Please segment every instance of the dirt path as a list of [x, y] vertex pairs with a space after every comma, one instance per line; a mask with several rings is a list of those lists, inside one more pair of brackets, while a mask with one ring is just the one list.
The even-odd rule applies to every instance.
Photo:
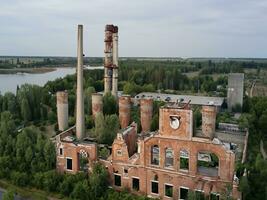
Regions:
[[249, 96], [252, 97], [253, 97], [253, 91], [256, 84], [256, 82], [255, 80], [252, 84], [250, 91], [250, 92]]

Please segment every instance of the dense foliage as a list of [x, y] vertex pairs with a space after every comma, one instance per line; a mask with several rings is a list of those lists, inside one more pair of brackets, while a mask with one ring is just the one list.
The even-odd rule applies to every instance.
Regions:
[[248, 106], [246, 111], [250, 114], [246, 117], [248, 118], [249, 136], [248, 157], [247, 163], [243, 166], [247, 171], [247, 177], [242, 177], [240, 184], [240, 189], [244, 194], [245, 199], [266, 199], [267, 195], [267, 160], [264, 160], [262, 155], [260, 151], [260, 146], [261, 140], [267, 140], [267, 97], [254, 97], [250, 99], [249, 98], [247, 102]]

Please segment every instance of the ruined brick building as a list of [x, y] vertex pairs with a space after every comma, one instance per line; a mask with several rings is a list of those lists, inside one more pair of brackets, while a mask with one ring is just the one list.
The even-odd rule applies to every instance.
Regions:
[[[239, 160], [244, 160], [246, 153], [246, 147], [247, 139], [246, 134], [238, 130], [232, 131], [228, 129], [220, 130], [215, 129], [217, 107], [208, 103], [202, 106], [202, 126], [201, 130], [194, 130], [194, 125], [193, 113], [189, 103], [185, 104], [175, 103], [167, 104], [159, 109], [159, 131], [150, 132], [150, 128], [153, 112], [153, 100], [148, 98], [141, 98], [138, 103], [140, 107], [140, 118], [142, 130], [140, 134], [137, 131], [137, 124], [130, 119], [130, 113], [132, 105], [132, 100], [130, 96], [125, 95], [118, 98], [119, 110], [119, 117], [121, 128], [116, 137], [113, 143], [110, 156], [106, 159], [98, 158], [98, 151], [99, 145], [93, 141], [85, 137], [80, 131], [84, 131], [84, 123], [81, 119], [76, 117], [76, 126], [67, 129], [64, 120], [61, 115], [58, 115], [59, 127], [66, 128], [56, 138], [57, 160], [57, 170], [61, 172], [75, 173], [85, 169], [90, 171], [94, 163], [100, 162], [108, 169], [110, 180], [110, 184], [114, 189], [119, 190], [127, 188], [133, 193], [164, 199], [187, 199], [189, 192], [193, 192], [201, 198], [207, 195], [211, 200], [218, 199], [228, 192], [236, 199], [240, 199], [241, 195], [238, 191], [238, 179], [235, 175], [235, 163]], [[93, 116], [102, 111], [102, 96], [99, 94], [94, 94], [92, 98]], [[58, 110], [62, 109], [62, 103], [67, 104], [67, 94], [61, 92], [57, 97]], [[75, 114], [84, 118], [84, 113], [80, 111]], [[77, 73], [77, 81], [82, 78], [82, 73]], [[78, 54], [78, 60], [82, 59], [82, 55]], [[108, 83], [104, 83], [110, 88], [110, 78]], [[79, 38], [82, 38], [82, 32], [79, 32]], [[82, 69], [82, 65], [78, 63], [78, 68]], [[77, 98], [81, 98], [81, 94], [77, 93]], [[83, 165], [83, 160], [87, 160], [86, 165]], [[230, 188], [229, 192], [226, 188]], [[108, 52], [115, 52], [111, 50]]]

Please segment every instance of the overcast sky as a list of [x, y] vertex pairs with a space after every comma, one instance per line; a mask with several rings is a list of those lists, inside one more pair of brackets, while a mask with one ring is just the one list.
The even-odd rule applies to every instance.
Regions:
[[84, 24], [84, 49], [86, 56], [103, 56], [104, 41], [104, 30], [105, 24], [112, 23], [119, 26], [119, 56], [166, 57], [267, 57], [267, 0], [0, 0], [0, 55], [41, 56], [76, 56], [76, 35], [77, 24]]

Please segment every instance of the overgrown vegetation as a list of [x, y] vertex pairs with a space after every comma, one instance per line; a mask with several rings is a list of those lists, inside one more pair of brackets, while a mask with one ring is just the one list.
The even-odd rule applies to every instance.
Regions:
[[[70, 117], [69, 124], [73, 125], [75, 121], [74, 113], [75, 109], [75, 97], [76, 79], [75, 75], [69, 75], [64, 78], [49, 82], [43, 87], [36, 86], [27, 84], [17, 88], [16, 94], [7, 93], [0, 96], [0, 178], [20, 187], [32, 187], [74, 199], [146, 199], [142, 197], [136, 197], [124, 192], [120, 193], [107, 189], [107, 173], [102, 165], [96, 165], [90, 175], [82, 173], [75, 175], [57, 174], [55, 170], [55, 148], [48, 138], [46, 127], [52, 125], [56, 125], [56, 103], [55, 92], [68, 89], [69, 97], [69, 109]], [[225, 75], [214, 78], [209, 74], [218, 73], [241, 72], [246, 68], [264, 68], [265, 64], [241, 61], [218, 63], [206, 61], [144, 61], [129, 60], [120, 62], [119, 79], [119, 90], [132, 95], [145, 91], [154, 91], [158, 90], [176, 93], [180, 91], [192, 93], [198, 92], [220, 96], [226, 96], [227, 79]], [[249, 128], [250, 134], [249, 138], [248, 161], [244, 164], [237, 164], [237, 175], [241, 177], [239, 189], [243, 192], [245, 199], [266, 199], [267, 183], [267, 161], [263, 159], [260, 150], [260, 141], [267, 142], [267, 97], [244, 97], [243, 113], [240, 119], [236, 121], [241, 128]], [[91, 136], [95, 136], [99, 143], [111, 145], [119, 127], [116, 100], [109, 94], [104, 97], [104, 113], [97, 116], [95, 122], [91, 115], [91, 93], [103, 91], [103, 70], [91, 70], [84, 73], [86, 127]], [[151, 130], [158, 130], [158, 109], [163, 102], [155, 102]], [[131, 112], [131, 120], [137, 122], [140, 130], [139, 107], [134, 107]], [[201, 113], [197, 107], [194, 111], [195, 128], [201, 125]], [[234, 119], [230, 113], [224, 112], [219, 116], [219, 120], [232, 122]], [[100, 152], [101, 157], [106, 158], [108, 154], [108, 149], [104, 147]], [[201, 71], [196, 76], [188, 77], [185, 73]], [[242, 177], [245, 168], [248, 176]], [[7, 197], [13, 195], [9, 191]]]

